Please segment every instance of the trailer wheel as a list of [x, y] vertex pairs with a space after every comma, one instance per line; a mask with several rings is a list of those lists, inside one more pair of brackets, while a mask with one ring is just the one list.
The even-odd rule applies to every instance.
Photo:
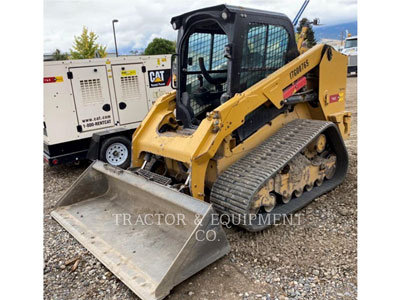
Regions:
[[103, 143], [100, 150], [100, 160], [108, 163], [111, 165], [119, 167], [125, 169], [130, 166], [131, 154], [131, 143], [126, 137], [120, 136], [117, 136], [106, 139]]

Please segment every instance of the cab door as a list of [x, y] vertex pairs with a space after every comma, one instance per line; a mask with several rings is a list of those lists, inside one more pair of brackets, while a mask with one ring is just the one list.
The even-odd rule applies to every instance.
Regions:
[[136, 63], [134, 64], [124, 64], [112, 65], [112, 69], [118, 113], [120, 124], [123, 125], [136, 122], [141, 122], [146, 115], [149, 109], [146, 92], [144, 74], [142, 70], [143, 63]]

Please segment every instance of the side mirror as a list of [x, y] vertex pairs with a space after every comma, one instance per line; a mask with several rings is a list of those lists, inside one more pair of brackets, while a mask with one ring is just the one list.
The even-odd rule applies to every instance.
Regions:
[[177, 82], [178, 64], [178, 54], [174, 53], [176, 54], [172, 54], [171, 59], [171, 87], [172, 89], [176, 89], [177, 87]]

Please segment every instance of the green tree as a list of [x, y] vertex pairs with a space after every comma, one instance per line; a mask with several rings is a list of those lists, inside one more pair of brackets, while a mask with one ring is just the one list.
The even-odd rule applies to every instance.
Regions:
[[97, 51], [101, 57], [106, 57], [107, 53], [106, 52], [106, 47], [96, 43], [98, 36], [93, 32], [88, 32], [88, 28], [84, 27], [81, 35], [77, 37], [76, 35], [74, 38], [74, 43], [72, 47], [74, 49], [70, 49], [70, 59], [81, 59], [94, 58]]
[[305, 39], [307, 43], [307, 47], [310, 48], [318, 43], [316, 41], [315, 39], [314, 32], [312, 28], [312, 22], [311, 22], [306, 18], [302, 18], [297, 28], [297, 33], [300, 34], [302, 29], [304, 26], [308, 27], [308, 29], [306, 33]]
[[161, 38], [154, 38], [152, 42], [149, 43], [144, 52], [145, 55], [170, 54], [174, 54], [176, 51], [176, 42], [168, 40]]
[[68, 54], [66, 53], [60, 53], [62, 52], [58, 49], [57, 49], [52, 53], [53, 57], [53, 60], [67, 60], [68, 58]]

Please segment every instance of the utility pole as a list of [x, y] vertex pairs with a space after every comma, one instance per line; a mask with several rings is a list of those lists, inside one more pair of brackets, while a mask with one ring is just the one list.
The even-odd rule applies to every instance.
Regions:
[[115, 26], [114, 24], [119, 21], [116, 19], [115, 18], [112, 22], [113, 28], [114, 41], [115, 45], [116, 57], [118, 57], [117, 43], [116, 41]]
[[344, 38], [343, 39], [344, 35], [344, 33], [342, 30], [341, 35], [341, 46], [343, 46], [343, 42]]

